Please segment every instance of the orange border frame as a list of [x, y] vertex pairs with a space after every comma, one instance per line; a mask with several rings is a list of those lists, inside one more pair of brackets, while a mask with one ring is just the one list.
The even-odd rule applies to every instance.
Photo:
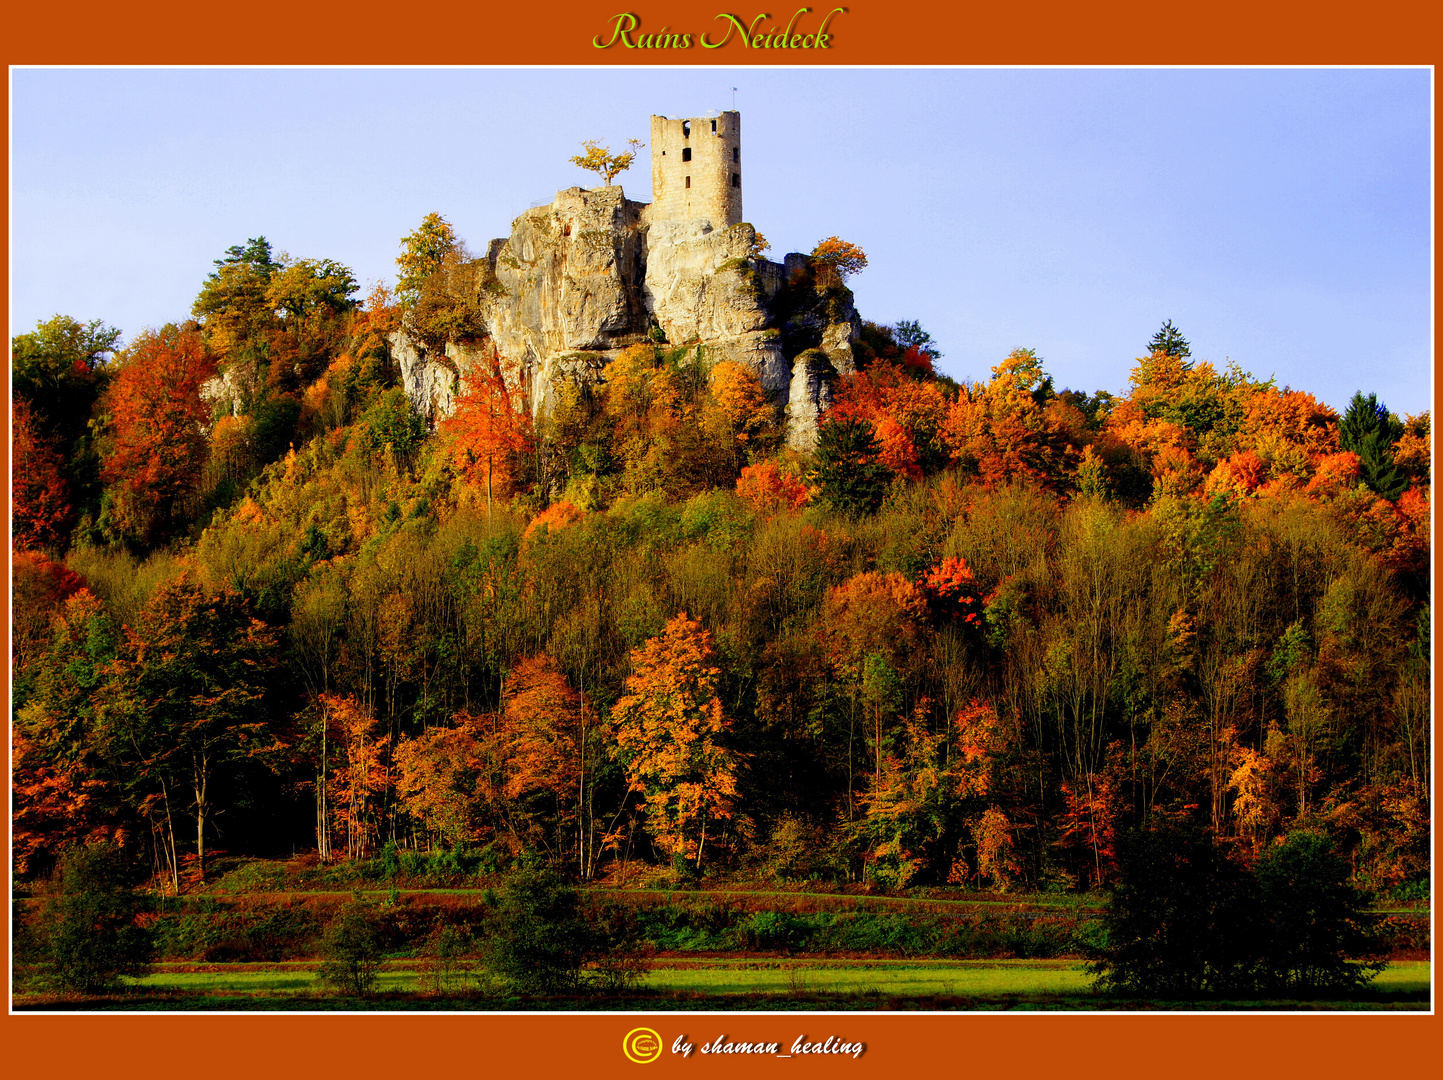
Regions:
[[[1239, 1016], [784, 1015], [450, 1016], [353, 1014], [304, 1016], [5, 1016], [4, 1057], [15, 1075], [95, 1073], [119, 1078], [193, 1069], [211, 1077], [434, 1074], [440, 1070], [483, 1076], [518, 1071], [544, 1075], [661, 1075], [746, 1068], [787, 1075], [904, 1075], [919, 1068], [945, 1075], [1088, 1073], [1167, 1077], [1397, 1075], [1432, 1063], [1443, 1040], [1435, 1015]], [[1018, 7], [848, 0], [830, 51], [748, 51], [736, 43], [714, 51], [597, 50], [590, 42], [618, 12], [637, 12], [645, 30], [709, 31], [719, 10], [750, 17], [790, 10], [784, 5], [664, 0], [603, 3], [547, 0], [542, 11], [511, 4], [449, 0], [407, 8], [373, 2], [308, 7], [268, 0], [208, 8], [177, 0], [81, 2], [9, 14], [6, 53], [10, 64], [541, 65], [711, 64], [1070, 65], [1195, 64], [1428, 65], [1439, 49], [1419, 4], [1391, 4], [1332, 12], [1298, 2], [1228, 0], [1208, 8], [1112, 0], [1104, 5], [1049, 0]], [[868, 1044], [864, 1057], [786, 1060], [664, 1056], [649, 1069], [624, 1059], [623, 1035], [642, 1024], [658, 1030], [667, 1046], [684, 1031], [695, 1044], [722, 1034], [752, 1040], [838, 1035]]]

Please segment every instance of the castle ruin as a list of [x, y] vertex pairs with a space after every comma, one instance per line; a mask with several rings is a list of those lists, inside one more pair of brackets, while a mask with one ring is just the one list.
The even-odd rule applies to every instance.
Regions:
[[[781, 264], [755, 255], [755, 229], [742, 218], [741, 113], [729, 110], [700, 118], [651, 117], [653, 202], [627, 200], [621, 185], [562, 190], [550, 204], [529, 210], [514, 220], [510, 237], [491, 241], [486, 253], [491, 283], [482, 299], [488, 340], [518, 369], [535, 411], [548, 411], [562, 380], [603, 380], [605, 365], [626, 348], [649, 341], [696, 348], [708, 364], [727, 359], [751, 365], [786, 417], [789, 443], [807, 449], [815, 442], [817, 419], [829, 404], [833, 379], [853, 369], [852, 346], [860, 334], [860, 322], [848, 292], [835, 281], [823, 287], [807, 272], [808, 257], [793, 252]], [[391, 341], [412, 405], [432, 422], [448, 414], [471, 350], [464, 344], [448, 344], [445, 358], [432, 357], [402, 330]]]
[[675, 119], [653, 115], [650, 120], [653, 200], [648, 210], [651, 221], [709, 220], [715, 229], [728, 228], [743, 222], [740, 147], [740, 112], [730, 111], [702, 119]]

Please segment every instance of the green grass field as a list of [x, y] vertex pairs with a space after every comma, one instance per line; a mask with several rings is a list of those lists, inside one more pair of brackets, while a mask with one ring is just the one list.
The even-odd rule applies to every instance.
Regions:
[[[659, 962], [637, 989], [647, 994], [715, 998], [715, 1007], [735, 1007], [728, 997], [758, 998], [832, 996], [852, 999], [864, 1009], [868, 999], [917, 998], [974, 998], [982, 1000], [1061, 998], [1078, 1007], [1113, 1008], [1107, 999], [1092, 995], [1090, 977], [1081, 963], [1073, 960], [936, 961], [689, 960]], [[204, 997], [213, 1008], [218, 997], [311, 998], [320, 992], [312, 963], [257, 965], [162, 965], [157, 972], [134, 983], [137, 989], [178, 996], [174, 1007], [183, 1008], [187, 996]], [[1389, 965], [1373, 983], [1373, 995], [1420, 997], [1425, 1008], [1431, 965], [1425, 961], [1400, 961]], [[377, 991], [383, 996], [418, 992], [417, 970], [407, 961], [389, 963], [380, 975]], [[380, 1007], [396, 1007], [394, 1000]]]
[[[496, 897], [484, 878], [429, 881], [397, 874], [382, 884], [374, 873], [343, 882], [289, 872], [282, 864], [243, 860], [207, 888], [158, 902], [152, 916], [162, 963], [123, 992], [89, 999], [43, 992], [43, 979], [24, 972], [14, 1004], [17, 1010], [311, 1011], [410, 1010], [484, 1011], [853, 1010], [1091, 1010], [1122, 1009], [1427, 1010], [1431, 971], [1426, 907], [1399, 907], [1388, 922], [1393, 961], [1367, 990], [1345, 1001], [1132, 1001], [1096, 993], [1083, 961], [1107, 897], [1097, 894], [1002, 894], [943, 888], [873, 893], [853, 887], [780, 886], [767, 882], [721, 882], [714, 888], [640, 879], [627, 889], [603, 882], [578, 891], [598, 911], [622, 911], [652, 968], [633, 989], [612, 997], [591, 993], [526, 998], [490, 980], [456, 980], [445, 997], [425, 992], [421, 969], [428, 934], [439, 924], [457, 928], [477, 956]], [[325, 930], [358, 888], [366, 900], [386, 957], [373, 995], [365, 1000], [330, 994], [317, 978]]]

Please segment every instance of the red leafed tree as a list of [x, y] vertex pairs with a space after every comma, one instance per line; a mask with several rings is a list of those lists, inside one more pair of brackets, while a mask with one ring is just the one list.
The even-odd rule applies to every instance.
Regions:
[[102, 477], [110, 486], [109, 519], [116, 532], [150, 542], [166, 538], [183, 519], [186, 504], [196, 491], [207, 455], [206, 425], [210, 417], [210, 406], [199, 396], [202, 385], [215, 375], [215, 364], [204, 348], [199, 332], [168, 326], [158, 331], [146, 331], [125, 351], [104, 403], [111, 424], [108, 452], [104, 453]]
[[12, 787], [14, 811], [12, 841], [12, 862], [16, 876], [25, 876], [42, 867], [48, 858], [71, 845], [109, 841], [122, 842], [126, 837], [125, 822], [116, 815], [105, 784], [86, 763], [51, 753], [24, 735], [18, 727], [12, 730]]
[[737, 494], [751, 505], [758, 515], [769, 520], [777, 514], [798, 509], [809, 501], [811, 493], [807, 486], [794, 476], [782, 472], [774, 458], [743, 468], [736, 486]]
[[[1109, 768], [1100, 772], [1085, 774], [1070, 784], [1065, 782], [1060, 786], [1065, 799], [1065, 810], [1061, 820], [1062, 830], [1059, 846], [1078, 855], [1077, 869], [1089, 879], [1091, 888], [1099, 887], [1111, 880], [1117, 869], [1116, 837], [1118, 822], [1124, 807], [1120, 773], [1116, 768]], [[1121, 748], [1115, 742], [1112, 747], [1113, 761], [1121, 761]]]
[[976, 627], [981, 625], [981, 605], [973, 574], [961, 556], [947, 556], [928, 571], [922, 582], [934, 609], [943, 616]]
[[915, 479], [944, 465], [949, 454], [942, 442], [940, 434], [948, 416], [948, 401], [936, 380], [914, 378], [902, 367], [892, 362], [878, 359], [867, 369], [849, 376], [838, 389], [829, 417], [837, 419], [855, 417], [871, 424], [879, 446], [879, 460], [894, 473]]
[[72, 514], [67, 486], [60, 472], [60, 458], [53, 446], [43, 435], [27, 402], [17, 397], [12, 404], [12, 452], [13, 488], [12, 517], [14, 540], [21, 547], [58, 547], [64, 542]]
[[12, 597], [13, 601], [12, 654], [14, 669], [18, 672], [43, 652], [52, 636], [51, 619], [67, 598], [85, 586], [85, 580], [63, 565], [33, 552], [20, 550], [12, 552]]
[[488, 514], [492, 505], [494, 489], [510, 482], [514, 457], [531, 446], [530, 415], [524, 393], [520, 390], [520, 377], [492, 346], [487, 346], [463, 375], [461, 395], [456, 398], [454, 412], [441, 425], [452, 449], [452, 461], [458, 472], [473, 483], [485, 482]]
[[648, 827], [660, 846], [676, 857], [688, 859], [701, 866], [709, 827], [731, 818], [736, 787], [737, 756], [722, 742], [730, 728], [717, 692], [719, 674], [711, 634], [683, 611], [667, 623], [662, 633], [631, 652], [633, 672], [626, 682], [628, 693], [612, 709], [612, 721], [631, 790], [642, 794]]

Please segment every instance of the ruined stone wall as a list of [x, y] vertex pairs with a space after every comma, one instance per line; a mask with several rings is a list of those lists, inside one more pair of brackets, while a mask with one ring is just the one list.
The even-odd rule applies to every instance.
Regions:
[[651, 137], [653, 200], [648, 212], [649, 222], [706, 221], [716, 229], [726, 229], [743, 221], [740, 150], [740, 113], [728, 110], [715, 117], [680, 119], [651, 116]]

